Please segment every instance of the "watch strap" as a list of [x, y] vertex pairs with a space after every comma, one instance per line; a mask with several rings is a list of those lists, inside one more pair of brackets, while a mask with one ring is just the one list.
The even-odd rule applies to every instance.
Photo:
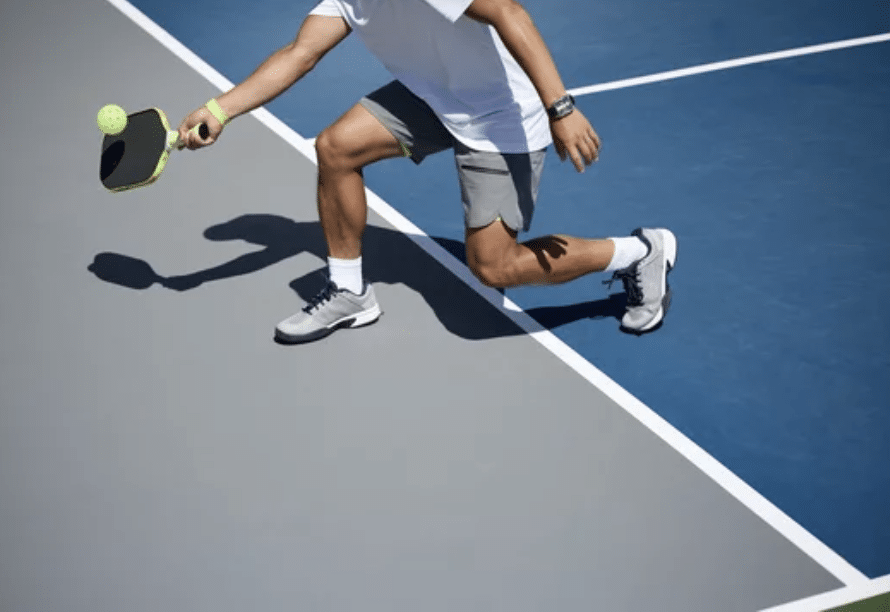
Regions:
[[551, 120], [555, 120], [560, 119], [572, 113], [575, 106], [575, 100], [573, 96], [569, 94], [567, 94], [555, 101], [547, 110], [547, 114]]

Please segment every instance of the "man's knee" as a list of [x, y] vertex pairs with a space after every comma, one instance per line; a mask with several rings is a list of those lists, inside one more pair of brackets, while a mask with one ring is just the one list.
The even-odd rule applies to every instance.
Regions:
[[318, 136], [315, 142], [316, 154], [319, 166], [326, 169], [352, 169], [352, 162], [353, 154], [351, 150], [353, 143], [344, 132], [343, 127], [335, 124], [323, 130]]
[[520, 247], [516, 241], [516, 234], [499, 220], [485, 227], [468, 230], [466, 244], [465, 243], [467, 264], [471, 271], [484, 285], [495, 288], [505, 288], [517, 285], [518, 269], [518, 259], [520, 255]]
[[513, 273], [512, 268], [507, 258], [500, 258], [496, 260], [481, 260], [468, 251], [467, 256], [469, 269], [483, 285], [494, 288], [506, 288], [514, 285]]
[[358, 103], [334, 124], [323, 130], [316, 139], [315, 146], [319, 167], [323, 171], [353, 171], [380, 160], [403, 155], [402, 149], [398, 141], [377, 118]]
[[337, 138], [332, 127], [328, 127], [319, 134], [315, 141], [315, 147], [317, 159], [320, 166], [329, 166], [334, 165], [338, 156], [339, 156]]

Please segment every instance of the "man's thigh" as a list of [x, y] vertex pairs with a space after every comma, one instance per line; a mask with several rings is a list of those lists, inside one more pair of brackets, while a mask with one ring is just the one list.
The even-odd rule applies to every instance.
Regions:
[[402, 146], [402, 154], [418, 164], [429, 155], [449, 149], [454, 150], [464, 207], [466, 228], [471, 229], [485, 227], [500, 218], [508, 228], [516, 232], [529, 230], [547, 150], [528, 153], [506, 154], [475, 151], [465, 146], [451, 135], [428, 105], [398, 81], [393, 81], [362, 99], [359, 104], [375, 117]]
[[353, 169], [360, 168], [380, 160], [400, 156], [402, 152], [399, 143], [379, 121], [360, 104], [356, 104], [318, 136], [315, 147], [318, 155], [318, 161], [321, 168], [334, 169]]
[[359, 102], [369, 112], [394, 136], [401, 146], [403, 155], [412, 159], [416, 164], [420, 164], [425, 157], [452, 148], [454, 144], [454, 139], [429, 106], [398, 81], [393, 81], [368, 95]]
[[533, 214], [547, 150], [526, 153], [506, 154], [476, 151], [458, 143], [455, 147], [455, 160], [460, 181], [466, 228], [470, 230], [488, 226], [497, 219], [501, 219], [506, 226], [515, 232], [528, 231]]

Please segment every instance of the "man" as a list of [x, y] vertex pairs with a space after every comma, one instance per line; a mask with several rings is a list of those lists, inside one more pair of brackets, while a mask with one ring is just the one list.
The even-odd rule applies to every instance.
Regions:
[[[304, 309], [276, 326], [276, 338], [294, 344], [319, 339], [341, 328], [354, 328], [374, 322], [381, 314], [373, 289], [362, 277], [361, 242], [367, 215], [362, 168], [381, 159], [404, 156], [419, 164], [428, 155], [448, 149], [454, 150], [465, 212], [467, 264], [484, 285], [502, 288], [520, 285], [563, 283], [595, 271], [614, 272], [613, 280], [621, 278], [629, 296], [621, 329], [640, 335], [659, 326], [671, 299], [666, 277], [676, 261], [676, 237], [666, 229], [636, 229], [630, 237], [597, 240], [558, 235], [517, 242], [518, 233], [529, 229], [546, 148], [552, 142], [562, 160], [570, 159], [579, 173], [597, 159], [601, 140], [567, 93], [549, 52], [528, 13], [516, 0], [323, 0], [308, 14], [294, 42], [274, 53], [245, 81], [187, 117], [178, 129], [191, 150], [215, 143], [227, 121], [274, 99], [310, 71], [328, 51], [354, 31], [397, 80], [368, 95], [318, 136], [318, 212], [328, 247], [329, 284]], [[204, 121], [211, 132], [205, 141], [188, 130]]]

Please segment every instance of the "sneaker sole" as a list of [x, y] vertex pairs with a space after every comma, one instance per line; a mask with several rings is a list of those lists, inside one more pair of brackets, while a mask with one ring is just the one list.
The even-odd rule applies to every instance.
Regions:
[[376, 322], [382, 314], [378, 304], [373, 307], [356, 315], [344, 318], [326, 327], [304, 335], [294, 335], [284, 332], [277, 328], [275, 331], [275, 340], [283, 344], [300, 344], [322, 339], [328, 336], [339, 329], [353, 329], [370, 325]]
[[664, 295], [661, 306], [655, 317], [643, 327], [636, 329], [621, 327], [622, 331], [638, 335], [653, 331], [662, 325], [665, 316], [671, 304], [672, 298], [672, 291], [667, 281], [668, 276], [675, 266], [678, 252], [678, 245], [675, 235], [667, 229], [661, 229], [657, 230], [663, 233], [666, 264]]

